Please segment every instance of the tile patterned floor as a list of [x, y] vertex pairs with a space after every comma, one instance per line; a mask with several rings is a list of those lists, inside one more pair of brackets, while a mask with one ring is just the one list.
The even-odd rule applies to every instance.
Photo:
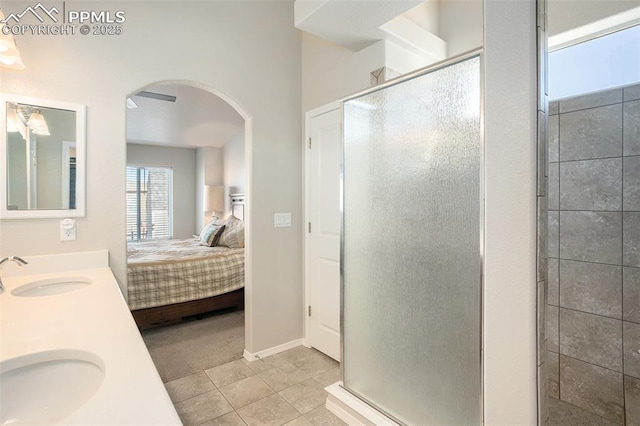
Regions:
[[[325, 408], [326, 394], [324, 388], [340, 379], [339, 363], [317, 351], [303, 346], [251, 363], [241, 357], [244, 344], [244, 315], [242, 311], [228, 311], [210, 315], [201, 321], [185, 321], [178, 325], [143, 331], [145, 341], [180, 417], [185, 425], [230, 425], [234, 426], [273, 425], [306, 426], [313, 425], [345, 425]], [[548, 426], [613, 426], [617, 424], [555, 398], [549, 398], [549, 417]]]
[[586, 411], [578, 407], [554, 398], [548, 398], [549, 410], [549, 418], [546, 426], [617, 426], [618, 424]]
[[315, 350], [300, 346], [279, 354], [253, 362], [240, 359], [167, 382], [165, 385], [181, 419], [186, 426], [239, 425], [257, 426], [280, 425], [344, 425], [344, 423], [325, 408], [326, 394], [325, 387], [339, 380], [340, 376], [339, 363]]

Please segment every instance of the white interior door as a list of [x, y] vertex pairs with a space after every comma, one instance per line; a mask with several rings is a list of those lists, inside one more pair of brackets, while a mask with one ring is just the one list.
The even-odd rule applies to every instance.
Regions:
[[340, 208], [340, 179], [342, 152], [341, 140], [342, 126], [342, 115], [338, 104], [307, 113], [306, 196], [306, 218], [307, 218], [305, 263], [306, 279], [306, 343], [335, 359], [340, 361], [340, 229], [341, 225]]

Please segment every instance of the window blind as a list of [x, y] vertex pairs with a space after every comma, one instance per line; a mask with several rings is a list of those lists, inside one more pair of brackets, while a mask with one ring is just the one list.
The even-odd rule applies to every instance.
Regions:
[[172, 207], [171, 195], [172, 191], [172, 169], [160, 167], [127, 166], [126, 176], [127, 230], [127, 241], [137, 241], [151, 239], [172, 239], [172, 219], [171, 215]]

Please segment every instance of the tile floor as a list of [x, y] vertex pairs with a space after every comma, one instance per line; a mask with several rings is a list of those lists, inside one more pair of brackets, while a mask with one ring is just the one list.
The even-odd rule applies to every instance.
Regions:
[[[292, 425], [345, 425], [324, 407], [326, 396], [325, 387], [339, 380], [340, 376], [339, 363], [317, 351], [301, 346], [251, 363], [242, 358], [244, 343], [244, 315], [242, 311], [230, 311], [209, 315], [203, 321], [186, 321], [176, 325], [143, 331], [143, 336], [170, 396], [184, 424], [209, 426], [218, 425]], [[549, 397], [549, 426], [610, 426], [616, 424], [573, 405]]]
[[344, 423], [325, 408], [326, 394], [325, 387], [339, 380], [340, 376], [339, 363], [315, 350], [301, 346], [264, 359], [252, 362], [240, 359], [167, 382], [165, 385], [181, 419], [186, 426], [195, 425], [211, 426], [216, 425], [293, 425], [343, 425]]

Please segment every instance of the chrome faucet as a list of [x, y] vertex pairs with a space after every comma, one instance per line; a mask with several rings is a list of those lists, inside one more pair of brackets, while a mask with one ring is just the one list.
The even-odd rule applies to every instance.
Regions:
[[[6, 262], [12, 261], [20, 266], [22, 266], [28, 264], [28, 262], [17, 256], [11, 256], [3, 258], [0, 262], [0, 270], [1, 272], [2, 268]], [[5, 289], [0, 276], [0, 294], [4, 293]]]

